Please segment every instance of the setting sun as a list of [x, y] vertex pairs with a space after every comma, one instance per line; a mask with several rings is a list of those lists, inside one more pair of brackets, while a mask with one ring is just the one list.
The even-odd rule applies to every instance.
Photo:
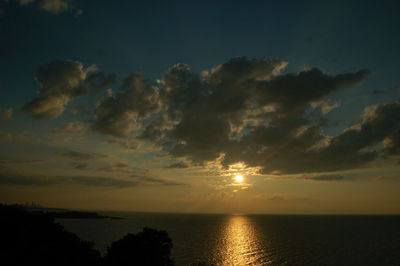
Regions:
[[244, 178], [242, 175], [236, 175], [235, 177], [235, 181], [240, 183], [243, 182]]

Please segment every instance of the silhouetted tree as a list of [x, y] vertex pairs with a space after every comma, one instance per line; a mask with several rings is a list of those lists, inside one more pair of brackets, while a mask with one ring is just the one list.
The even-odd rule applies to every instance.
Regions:
[[128, 234], [121, 239], [112, 243], [110, 247], [108, 248], [107, 253], [104, 258], [105, 265], [110, 266], [135, 265], [162, 266], [173, 265], [172, 259], [170, 258], [172, 245], [172, 241], [166, 231], [153, 229], [145, 227], [142, 232], [135, 234]]
[[54, 218], [43, 213], [31, 213], [20, 207], [12, 206], [0, 205], [0, 265], [5, 266], [16, 266], [35, 265], [48, 266], [46, 265], [59, 266], [84, 266], [99, 265], [101, 260], [100, 253], [92, 248], [92, 243], [80, 240], [75, 234], [66, 231], [61, 225], [54, 222]]
[[103, 264], [108, 266], [131, 265], [165, 266], [174, 265], [171, 256], [172, 241], [166, 231], [152, 229], [145, 227], [143, 231], [136, 234], [128, 234], [121, 239], [112, 243], [103, 259], [101, 258], [100, 253], [92, 248], [93, 243], [81, 240], [74, 234], [67, 231], [59, 224], [54, 222], [53, 215], [42, 212], [30, 212], [20, 206], [9, 206], [0, 204], [0, 266], [23, 266], [27, 265], [54, 266], [95, 266]]

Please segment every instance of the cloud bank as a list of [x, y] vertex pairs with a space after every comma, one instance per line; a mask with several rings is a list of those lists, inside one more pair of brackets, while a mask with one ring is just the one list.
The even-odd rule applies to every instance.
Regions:
[[249, 166], [261, 167], [263, 173], [292, 173], [322, 171], [328, 171], [358, 167], [371, 160], [376, 155], [368, 153], [359, 153], [360, 149], [353, 149], [349, 156], [355, 159], [351, 161], [343, 160], [335, 146], [339, 140], [335, 138], [329, 145], [319, 149], [314, 148], [319, 143], [329, 141], [323, 133], [322, 126], [307, 115], [311, 109], [319, 111], [321, 116], [339, 105], [328, 106], [327, 96], [341, 89], [347, 89], [358, 84], [368, 76], [369, 70], [364, 70], [336, 75], [329, 75], [317, 69], [308, 70], [297, 73], [281, 74], [288, 62], [271, 59], [250, 59], [243, 57], [234, 59], [201, 73], [194, 73], [189, 66], [182, 64], [173, 65], [161, 80], [161, 85], [153, 84], [142, 76], [135, 74], [128, 78], [121, 90], [114, 96], [109, 93], [97, 107], [93, 129], [104, 134], [121, 137], [139, 133], [138, 138], [145, 139], [158, 144], [168, 153], [175, 157], [187, 158], [197, 165], [214, 160], [222, 155], [224, 165], [242, 162]]
[[[328, 172], [365, 167], [381, 155], [391, 157], [399, 155], [400, 117], [400, 103], [396, 102], [367, 107], [358, 123], [336, 136], [329, 136], [324, 133], [325, 114], [340, 107], [340, 103], [330, 103], [329, 96], [340, 90], [347, 90], [359, 84], [369, 76], [369, 69], [332, 75], [315, 68], [295, 73], [282, 73], [288, 62], [272, 59], [252, 59], [240, 57], [196, 74], [187, 64], [174, 64], [157, 83], [147, 80], [143, 74], [134, 73], [127, 77], [116, 92], [109, 90], [98, 103], [88, 126], [93, 131], [111, 137], [113, 142], [123, 142], [127, 139], [145, 140], [160, 147], [161, 151], [178, 159], [185, 159], [194, 164], [200, 165], [219, 158], [224, 166], [242, 162], [249, 167], [258, 167], [263, 174], [286, 174]], [[89, 87], [100, 89], [112, 84], [115, 78], [98, 72], [95, 77], [78, 62], [55, 61], [38, 69], [36, 77], [41, 86], [39, 96], [23, 108], [37, 118], [53, 118], [59, 116], [71, 100], [87, 92]], [[165, 168], [187, 168], [186, 164], [176, 163]], [[380, 144], [383, 148], [375, 148]]]
[[45, 175], [21, 173], [11, 168], [0, 165], [0, 185], [36, 186], [49, 186], [58, 185], [75, 184], [94, 187], [102, 187], [125, 188], [150, 185], [167, 186], [184, 186], [186, 184], [171, 180], [149, 176], [135, 176], [129, 179], [119, 179], [110, 177], [98, 176], [85, 176], [81, 175], [71, 176], [49, 176]]

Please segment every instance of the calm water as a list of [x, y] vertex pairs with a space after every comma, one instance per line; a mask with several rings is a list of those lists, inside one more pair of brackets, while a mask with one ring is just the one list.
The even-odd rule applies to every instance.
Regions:
[[269, 215], [215, 215], [181, 214], [129, 213], [101, 213], [108, 215], [126, 217], [122, 220], [58, 219], [61, 224], [84, 239], [94, 241], [97, 249], [104, 253], [111, 242], [119, 239], [129, 232], [139, 232], [145, 226], [167, 230], [173, 241], [173, 256], [177, 265], [188, 265], [200, 261], [222, 265], [400, 265], [400, 216], [291, 216]]

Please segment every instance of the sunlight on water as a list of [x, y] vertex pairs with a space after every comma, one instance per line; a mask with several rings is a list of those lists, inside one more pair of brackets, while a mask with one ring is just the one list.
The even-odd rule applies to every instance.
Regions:
[[265, 265], [270, 263], [265, 256], [265, 250], [258, 236], [255, 226], [252, 224], [250, 219], [245, 216], [238, 215], [234, 215], [229, 217], [222, 234], [222, 239], [218, 248], [222, 261], [221, 260], [222, 265], [258, 265], [263, 264]]

